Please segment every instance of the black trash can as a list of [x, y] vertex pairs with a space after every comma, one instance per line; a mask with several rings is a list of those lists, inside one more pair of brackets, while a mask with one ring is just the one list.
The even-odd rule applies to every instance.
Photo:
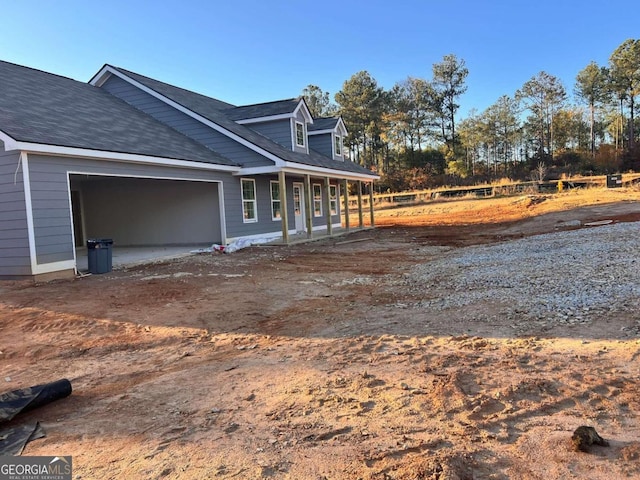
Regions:
[[113, 239], [104, 238], [102, 239], [91, 239], [87, 240], [88, 258], [88, 268], [90, 273], [95, 274], [100, 274], [110, 272], [112, 269], [112, 251]]

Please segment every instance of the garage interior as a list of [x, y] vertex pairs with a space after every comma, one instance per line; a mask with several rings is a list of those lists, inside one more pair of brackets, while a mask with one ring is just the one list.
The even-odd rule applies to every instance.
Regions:
[[82, 271], [87, 269], [87, 239], [113, 239], [113, 265], [118, 266], [173, 257], [216, 243], [222, 243], [222, 232], [218, 183], [196, 181], [70, 174], [69, 180], [76, 254], [77, 270]]

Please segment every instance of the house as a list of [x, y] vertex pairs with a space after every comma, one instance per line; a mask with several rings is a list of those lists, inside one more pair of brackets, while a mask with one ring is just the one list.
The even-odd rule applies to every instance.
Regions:
[[[294, 233], [309, 237], [320, 232], [331, 235], [341, 224], [341, 200], [347, 200], [349, 186], [357, 186], [359, 211], [357, 227], [363, 227], [362, 192], [364, 183], [371, 187], [378, 176], [346, 158], [343, 143], [347, 130], [341, 118], [313, 119], [303, 99], [297, 98], [239, 107], [107, 64], [87, 83], [14, 64], [0, 61], [0, 278], [50, 278], [77, 274], [77, 250], [90, 238], [112, 238], [116, 246], [188, 245], [225, 244], [241, 239], [280, 239], [286, 243]], [[345, 210], [346, 229], [353, 223]], [[370, 216], [373, 222], [373, 206], [369, 201]]]

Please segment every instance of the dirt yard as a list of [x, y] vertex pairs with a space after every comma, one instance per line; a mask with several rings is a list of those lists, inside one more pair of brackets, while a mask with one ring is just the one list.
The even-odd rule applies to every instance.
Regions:
[[[72, 396], [15, 418], [14, 423], [39, 419], [47, 437], [28, 443], [23, 455], [73, 455], [74, 479], [560, 479], [640, 478], [640, 191], [600, 189], [543, 196], [452, 200], [376, 212], [377, 228], [333, 239], [285, 247], [257, 246], [231, 254], [206, 254], [76, 279], [42, 284], [0, 282], [0, 392], [68, 377], [74, 388]], [[610, 444], [576, 452], [569, 441], [576, 427], [593, 426]]]

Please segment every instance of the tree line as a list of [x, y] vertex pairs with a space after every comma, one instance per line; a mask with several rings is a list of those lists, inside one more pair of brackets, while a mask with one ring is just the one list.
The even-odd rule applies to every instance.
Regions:
[[392, 191], [417, 188], [427, 188], [443, 184], [469, 184], [501, 178], [530, 179], [534, 173], [547, 172], [551, 176], [611, 173], [627, 170], [640, 170], [640, 152], [637, 137], [640, 126], [635, 114], [636, 100], [640, 92], [640, 39], [628, 39], [614, 50], [605, 67], [592, 62], [576, 75], [572, 99], [560, 79], [544, 71], [535, 75], [511, 96], [505, 94], [481, 113], [473, 109], [465, 119], [456, 120], [460, 99], [467, 89], [466, 80], [469, 73], [464, 60], [451, 53], [433, 65], [430, 79], [409, 77], [385, 91], [367, 71], [360, 71], [344, 82], [332, 103], [329, 93], [315, 85], [308, 85], [302, 93], [314, 117], [341, 115], [350, 130], [345, 142], [352, 160], [379, 173], [382, 177], [377, 188]]

